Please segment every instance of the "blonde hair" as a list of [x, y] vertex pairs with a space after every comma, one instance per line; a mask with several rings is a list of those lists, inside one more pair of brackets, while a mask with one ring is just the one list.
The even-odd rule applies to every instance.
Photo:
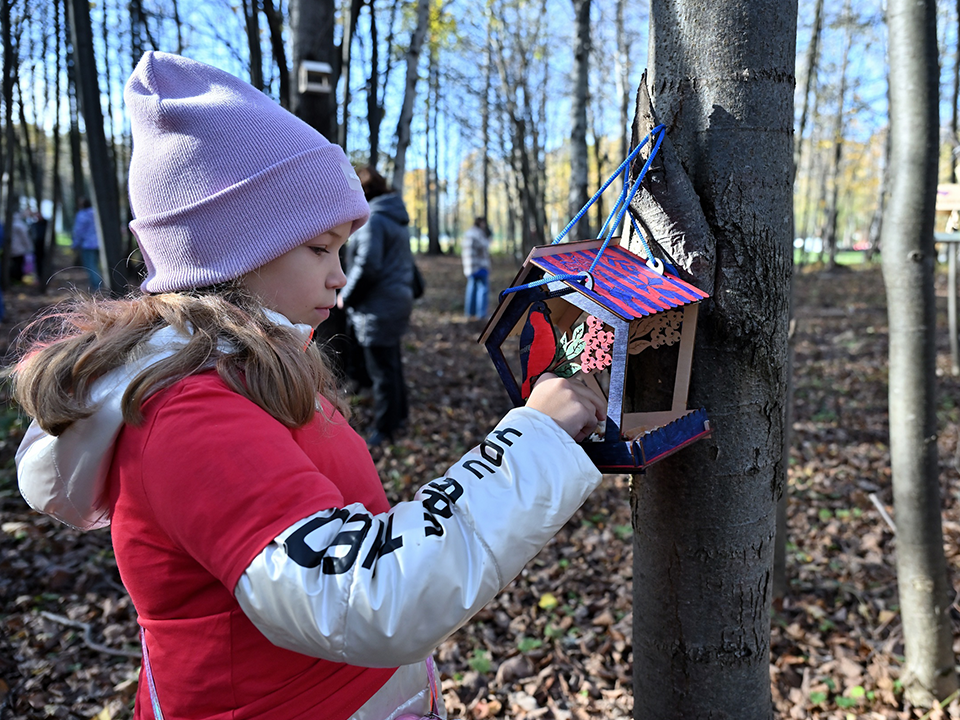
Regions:
[[256, 299], [243, 288], [239, 279], [208, 288], [134, 297], [119, 300], [81, 299], [56, 307], [30, 324], [17, 340], [19, 361], [5, 373], [13, 378], [13, 397], [46, 432], [58, 436], [77, 420], [90, 416], [96, 409], [90, 398], [91, 387], [98, 378], [134, 359], [141, 343], [157, 330], [167, 325], [189, 337], [188, 341], [172, 355], [144, 369], [125, 390], [121, 406], [125, 423], [138, 424], [143, 421], [142, 404], [153, 394], [195, 373], [214, 368], [230, 389], [252, 401], [289, 428], [301, 427], [314, 418], [318, 392], [346, 416], [348, 409], [339, 397], [335, 379], [316, 343], [306, 342], [294, 329], [271, 322]]

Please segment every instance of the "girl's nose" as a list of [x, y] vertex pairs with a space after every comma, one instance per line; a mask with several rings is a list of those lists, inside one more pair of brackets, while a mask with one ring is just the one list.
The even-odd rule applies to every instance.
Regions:
[[336, 265], [335, 271], [330, 274], [327, 279], [327, 287], [333, 289], [339, 289], [345, 286], [346, 282], [346, 277], [339, 260]]

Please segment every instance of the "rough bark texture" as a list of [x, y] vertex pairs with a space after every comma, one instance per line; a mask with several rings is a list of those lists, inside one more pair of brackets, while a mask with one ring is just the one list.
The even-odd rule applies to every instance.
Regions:
[[890, 444], [897, 531], [897, 567], [906, 661], [903, 680], [906, 698], [915, 705], [928, 706], [956, 689], [947, 584], [940, 511], [935, 414], [935, 302], [933, 284], [935, 256], [933, 237], [938, 162], [938, 67], [934, 0], [890, 0], [888, 7], [890, 72], [891, 166], [896, 168], [882, 231], [882, 264], [887, 295], [890, 339], [889, 390]]
[[[773, 716], [769, 677], [771, 577], [777, 501], [782, 491], [782, 450], [792, 228], [793, 100], [797, 3], [757, 0], [717, 3], [689, 0], [654, 0], [652, 7], [650, 92], [655, 110], [700, 201], [709, 234], [696, 224], [694, 211], [673, 218], [673, 229], [660, 239], [696, 284], [713, 294], [701, 309], [688, 406], [707, 408], [715, 434], [658, 463], [633, 483], [632, 505], [635, 534], [634, 569], [634, 717], [640, 719], [767, 720]], [[670, 152], [664, 155], [665, 172], [660, 197], [682, 192], [682, 183], [670, 179]], [[633, 375], [635, 395], [652, 378]], [[715, 259], [708, 235], [715, 240]]]

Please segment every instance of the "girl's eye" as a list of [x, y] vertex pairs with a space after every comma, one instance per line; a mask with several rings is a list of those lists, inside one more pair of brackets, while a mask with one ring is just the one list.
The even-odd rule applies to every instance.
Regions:
[[317, 255], [323, 255], [329, 253], [328, 249], [324, 246], [311, 246], [310, 249]]

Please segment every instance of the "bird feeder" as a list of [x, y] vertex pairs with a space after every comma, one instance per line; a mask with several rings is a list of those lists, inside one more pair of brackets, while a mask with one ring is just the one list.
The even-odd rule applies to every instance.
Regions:
[[332, 68], [330, 64], [316, 61], [302, 60], [299, 65], [298, 80], [298, 88], [300, 94], [314, 93], [319, 94], [326, 94], [332, 92]]
[[[635, 473], [711, 432], [705, 409], [686, 408], [699, 302], [709, 295], [690, 284], [619, 245], [619, 238], [548, 245], [533, 248], [510, 289], [501, 294], [500, 302], [478, 341], [484, 344], [515, 407], [524, 404], [536, 380], [547, 371], [582, 382], [607, 398], [607, 417], [581, 445], [602, 472]], [[624, 389], [650, 382], [672, 384], [672, 398], [666, 407], [633, 407]], [[676, 365], [672, 378], [630, 377], [630, 358], [640, 353], [670, 353], [659, 367]]]

